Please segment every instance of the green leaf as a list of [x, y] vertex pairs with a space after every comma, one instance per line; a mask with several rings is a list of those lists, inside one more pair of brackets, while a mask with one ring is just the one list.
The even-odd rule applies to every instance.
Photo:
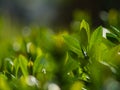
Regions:
[[111, 25], [112, 31], [112, 32], [116, 34], [116, 36], [117, 34], [119, 38], [120, 36], [120, 29], [119, 31], [116, 27], [112, 26]]
[[87, 35], [88, 43], [90, 39], [90, 28], [88, 23], [84, 20], [83, 19], [80, 25], [80, 31], [84, 29], [86, 31]]
[[79, 41], [75, 38], [69, 35], [64, 35], [66, 36], [63, 36], [66, 44], [68, 45], [69, 49], [77, 54], [82, 57], [83, 57], [83, 56], [80, 45]]
[[69, 72], [70, 72], [75, 69], [79, 67], [79, 63], [76, 61], [67, 53], [66, 58], [68, 60], [65, 61], [64, 72], [68, 73]]
[[103, 56], [105, 61], [110, 64], [117, 65], [119, 65], [120, 61], [120, 45], [118, 45], [108, 50], [106, 54]]
[[107, 33], [106, 35], [108, 40], [109, 40], [115, 44], [119, 44], [120, 40], [120, 38], [116, 35], [112, 33]]
[[91, 54], [93, 55], [91, 56], [93, 59], [94, 60], [100, 61], [103, 60], [103, 56], [106, 55], [107, 50], [108, 52], [108, 47], [103, 43], [99, 43], [101, 44], [96, 44], [92, 49], [90, 53]]
[[45, 57], [44, 56], [40, 56], [39, 58], [38, 56], [34, 62], [33, 67], [33, 74], [34, 74], [41, 71], [38, 70], [42, 70], [42, 68], [45, 64]]
[[4, 62], [5, 68], [8, 72], [12, 72], [13, 70], [13, 63], [12, 59], [8, 58], [5, 58]]
[[19, 60], [19, 64], [21, 69], [24, 76], [27, 76], [28, 75], [28, 71], [27, 68], [28, 62], [26, 58], [22, 55], [19, 55], [19, 59], [17, 60]]
[[38, 57], [37, 57], [35, 61], [34, 60], [33, 69], [33, 73], [34, 75], [37, 74], [41, 73], [46, 74], [51, 73], [51, 76], [53, 74], [56, 69], [56, 66], [51, 56], [52, 55], [46, 54]]
[[116, 46], [116, 44], [112, 42], [107, 39], [103, 38], [102, 41], [106, 46], [110, 49]]
[[106, 52], [108, 49], [108, 47], [112, 47], [110, 46], [112, 45], [109, 46], [109, 42], [107, 42], [107, 41], [104, 37], [103, 39], [103, 35], [102, 37], [103, 30], [101, 26], [99, 27], [92, 33], [88, 48], [89, 48], [88, 52], [89, 56], [92, 60], [98, 60], [96, 61], [103, 60], [103, 56]]
[[18, 74], [18, 70], [20, 66], [19, 67], [19, 62], [17, 58], [15, 58], [14, 62], [15, 74], [16, 78]]
[[102, 31], [103, 33], [102, 28], [101, 26], [97, 28], [92, 34], [92, 35], [90, 39], [89, 46], [89, 50], [92, 50], [90, 49], [96, 45], [94, 44], [97, 44], [101, 42], [102, 40]]
[[88, 42], [88, 37], [85, 29], [82, 29], [79, 34], [79, 39], [81, 44], [81, 48], [85, 50], [86, 51], [87, 50]]

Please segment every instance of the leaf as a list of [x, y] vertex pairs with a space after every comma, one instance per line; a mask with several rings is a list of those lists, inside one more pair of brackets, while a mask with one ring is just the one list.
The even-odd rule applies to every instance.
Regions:
[[90, 35], [90, 28], [88, 23], [84, 20], [83, 19], [80, 25], [80, 32], [83, 28], [85, 30], [87, 34], [88, 41], [89, 43]]
[[15, 74], [16, 78], [18, 74], [18, 70], [20, 66], [19, 65], [18, 59], [16, 58], [15, 58], [14, 62]]
[[46, 61], [45, 60], [44, 56], [40, 56], [39, 58], [38, 56], [34, 62], [33, 67], [33, 74], [35, 74], [36, 72], [40, 72], [38, 71], [43, 69], [42, 68], [44, 65]]
[[114, 43], [115, 44], [119, 44], [120, 40], [120, 38], [118, 37], [116, 37], [118, 36], [112, 33], [107, 33], [106, 36], [107, 34], [107, 39]]
[[106, 54], [103, 56], [105, 61], [110, 64], [119, 65], [120, 61], [120, 45], [118, 45], [108, 50]]
[[99, 43], [101, 44], [96, 44], [92, 50], [91, 52], [93, 55], [95, 60], [100, 61], [104, 59], [103, 56], [106, 55], [107, 50], [108, 52], [108, 47], [103, 43]]
[[27, 68], [28, 62], [26, 58], [22, 55], [19, 55], [19, 59], [17, 60], [19, 60], [19, 64], [21, 69], [24, 76], [27, 76], [28, 75], [28, 71]]
[[83, 82], [79, 81], [75, 81], [71, 86], [70, 90], [87, 90], [85, 89], [83, 88], [85, 87]]
[[107, 39], [103, 38], [102, 41], [107, 47], [108, 48], [110, 49], [116, 46], [116, 44], [112, 42]]
[[99, 27], [92, 33], [89, 44], [88, 48], [88, 52], [89, 56], [92, 60], [98, 60], [96, 61], [103, 60], [103, 55], [107, 52], [105, 51], [109, 49], [107, 48], [111, 46], [106, 46], [109, 45], [109, 41], [108, 43], [107, 40], [104, 38], [103, 37], [102, 33], [103, 35], [103, 29], [101, 25], [100, 27]]
[[119, 38], [120, 36], [120, 29], [119, 31], [116, 27], [112, 26], [111, 25], [112, 31], [112, 32], [116, 34], [116, 36], [117, 34]]
[[96, 45], [94, 44], [100, 43], [102, 40], [102, 31], [103, 33], [102, 28], [101, 26], [97, 28], [92, 34], [91, 38], [90, 39], [89, 46], [89, 50], [92, 50], [90, 49]]
[[67, 53], [66, 58], [68, 60], [65, 60], [64, 72], [68, 73], [69, 72], [79, 67], [79, 63], [76, 61]]
[[87, 50], [88, 42], [88, 37], [85, 29], [81, 29], [80, 33], [79, 34], [79, 39], [81, 44], [81, 48], [84, 49], [85, 49], [85, 52]]
[[46, 54], [38, 57], [37, 57], [35, 61], [34, 60], [33, 69], [33, 73], [34, 75], [40, 73], [46, 74], [50, 73], [53, 74], [54, 72], [55, 69], [56, 71], [56, 66], [51, 56], [52, 55]]
[[83, 57], [83, 56], [80, 45], [79, 41], [75, 38], [69, 35], [65, 35], [64, 37], [63, 35], [65, 43], [68, 45], [69, 49], [77, 54], [82, 57]]
[[4, 62], [5, 66], [5, 69], [9, 71], [7, 72], [13, 72], [13, 67], [14, 63], [13, 63], [12, 59], [8, 58], [5, 58]]

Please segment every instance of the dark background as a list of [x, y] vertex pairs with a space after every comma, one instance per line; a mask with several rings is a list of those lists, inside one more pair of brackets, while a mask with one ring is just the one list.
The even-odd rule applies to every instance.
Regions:
[[1, 16], [8, 17], [10, 18], [12, 22], [16, 21], [24, 25], [28, 25], [32, 23], [36, 23], [40, 25], [51, 26], [62, 26], [67, 27], [74, 19], [74, 13], [76, 10], [80, 10], [88, 12], [90, 14], [91, 20], [92, 25], [95, 26], [102, 25], [103, 23], [104, 22], [100, 19], [100, 15], [99, 15], [101, 11], [105, 11], [107, 12], [111, 9], [115, 9], [119, 11], [120, 9], [120, 0], [0, 0], [0, 12]]

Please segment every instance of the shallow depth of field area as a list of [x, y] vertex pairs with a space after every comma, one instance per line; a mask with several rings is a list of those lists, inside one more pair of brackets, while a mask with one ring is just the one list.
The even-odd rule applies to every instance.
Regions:
[[[46, 0], [46, 2], [42, 1], [43, 0], [32, 2], [32, 1], [25, 5], [25, 1], [21, 0], [21, 2], [12, 1], [6, 4], [0, 0], [2, 8], [0, 9], [0, 13], [5, 12], [0, 15], [0, 90], [120, 90], [120, 11], [115, 8], [107, 8], [106, 4], [107, 11], [98, 9], [99, 13], [97, 12], [93, 14], [95, 11], [91, 6], [87, 6], [91, 8], [83, 9], [77, 4], [73, 3], [72, 10], [69, 5], [71, 5], [73, 1], [63, 1], [49, 2]], [[78, 9], [74, 9], [75, 5], [78, 5]], [[86, 3], [81, 1], [80, 5], [84, 4]], [[61, 10], [62, 13], [58, 12], [57, 10]], [[8, 5], [6, 9], [4, 5]], [[22, 6], [22, 9], [17, 7]], [[67, 12], [68, 8], [68, 14], [63, 12]], [[64, 8], [60, 7], [61, 4]], [[95, 5], [98, 5], [97, 1]], [[94, 15], [97, 16], [99, 17], [94, 17]], [[112, 4], [109, 3], [108, 6]]]

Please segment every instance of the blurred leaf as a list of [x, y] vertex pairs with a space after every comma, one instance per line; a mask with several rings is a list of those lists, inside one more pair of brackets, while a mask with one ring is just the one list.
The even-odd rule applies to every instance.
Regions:
[[37, 53], [37, 57], [43, 56], [41, 55], [43, 54], [41, 48], [36, 47], [38, 48], [36, 49]]
[[110, 64], [115, 65], [119, 65], [120, 63], [120, 45], [118, 45], [108, 50], [104, 57], [104, 60]]
[[32, 55], [36, 54], [36, 49], [35, 45], [31, 42], [30, 42], [28, 43], [27, 44], [27, 52], [32, 54]]
[[[19, 62], [19, 65], [21, 69], [24, 76], [27, 76], [28, 75], [28, 71], [27, 68], [28, 62], [26, 58], [22, 55], [19, 55], [19, 60], [18, 58]], [[17, 66], [17, 68], [18, 68], [18, 67]]]
[[44, 56], [40, 56], [39, 58], [38, 56], [34, 62], [33, 67], [33, 74], [34, 74], [38, 72], [40, 72], [40, 69], [41, 71], [45, 63], [45, 59]]
[[17, 77], [19, 66], [20, 68], [19, 63], [19, 62], [17, 58], [16, 57], [14, 61], [15, 73], [16, 78]]
[[110, 25], [118, 26], [119, 24], [119, 12], [115, 9], [110, 9], [108, 15], [108, 21]]
[[118, 37], [116, 37], [118, 36], [112, 33], [108, 33], [106, 34], [108, 41], [109, 39], [112, 43], [117, 44], [119, 44], [120, 40], [120, 38]]
[[77, 82], [74, 82], [70, 89], [71, 90], [85, 90], [83, 89], [84, 87], [84, 83], [79, 81], [75, 81]]
[[110, 49], [116, 45], [116, 44], [108, 40], [109, 39], [102, 38], [102, 42], [109, 48], [107, 49]]
[[66, 44], [68, 45], [69, 49], [77, 54], [79, 55], [77, 56], [83, 57], [83, 56], [80, 45], [79, 41], [75, 38], [69, 35], [64, 35], [66, 36], [63, 36]]
[[7, 72], [12, 72], [13, 71], [13, 67], [14, 63], [13, 62], [10, 58], [5, 58], [5, 63], [4, 61], [5, 69], [9, 71]]
[[79, 63], [75, 60], [67, 53], [66, 58], [67, 56], [66, 60], [67, 59], [64, 66], [64, 72], [66, 72], [67, 73], [72, 71], [73, 70], [74, 70], [79, 67]]
[[116, 34], [120, 37], [120, 29], [119, 31], [116, 27], [112, 26], [111, 25], [112, 31], [112, 32]]
[[81, 77], [81, 80], [88, 82], [90, 81], [87, 81], [91, 78], [85, 73], [83, 73]]
[[11, 88], [9, 86], [5, 76], [1, 74], [0, 75], [0, 90], [11, 90]]
[[84, 19], [85, 20], [90, 23], [91, 21], [91, 17], [90, 13], [84, 10], [75, 10], [73, 14], [74, 20], [76, 21], [80, 21]]

